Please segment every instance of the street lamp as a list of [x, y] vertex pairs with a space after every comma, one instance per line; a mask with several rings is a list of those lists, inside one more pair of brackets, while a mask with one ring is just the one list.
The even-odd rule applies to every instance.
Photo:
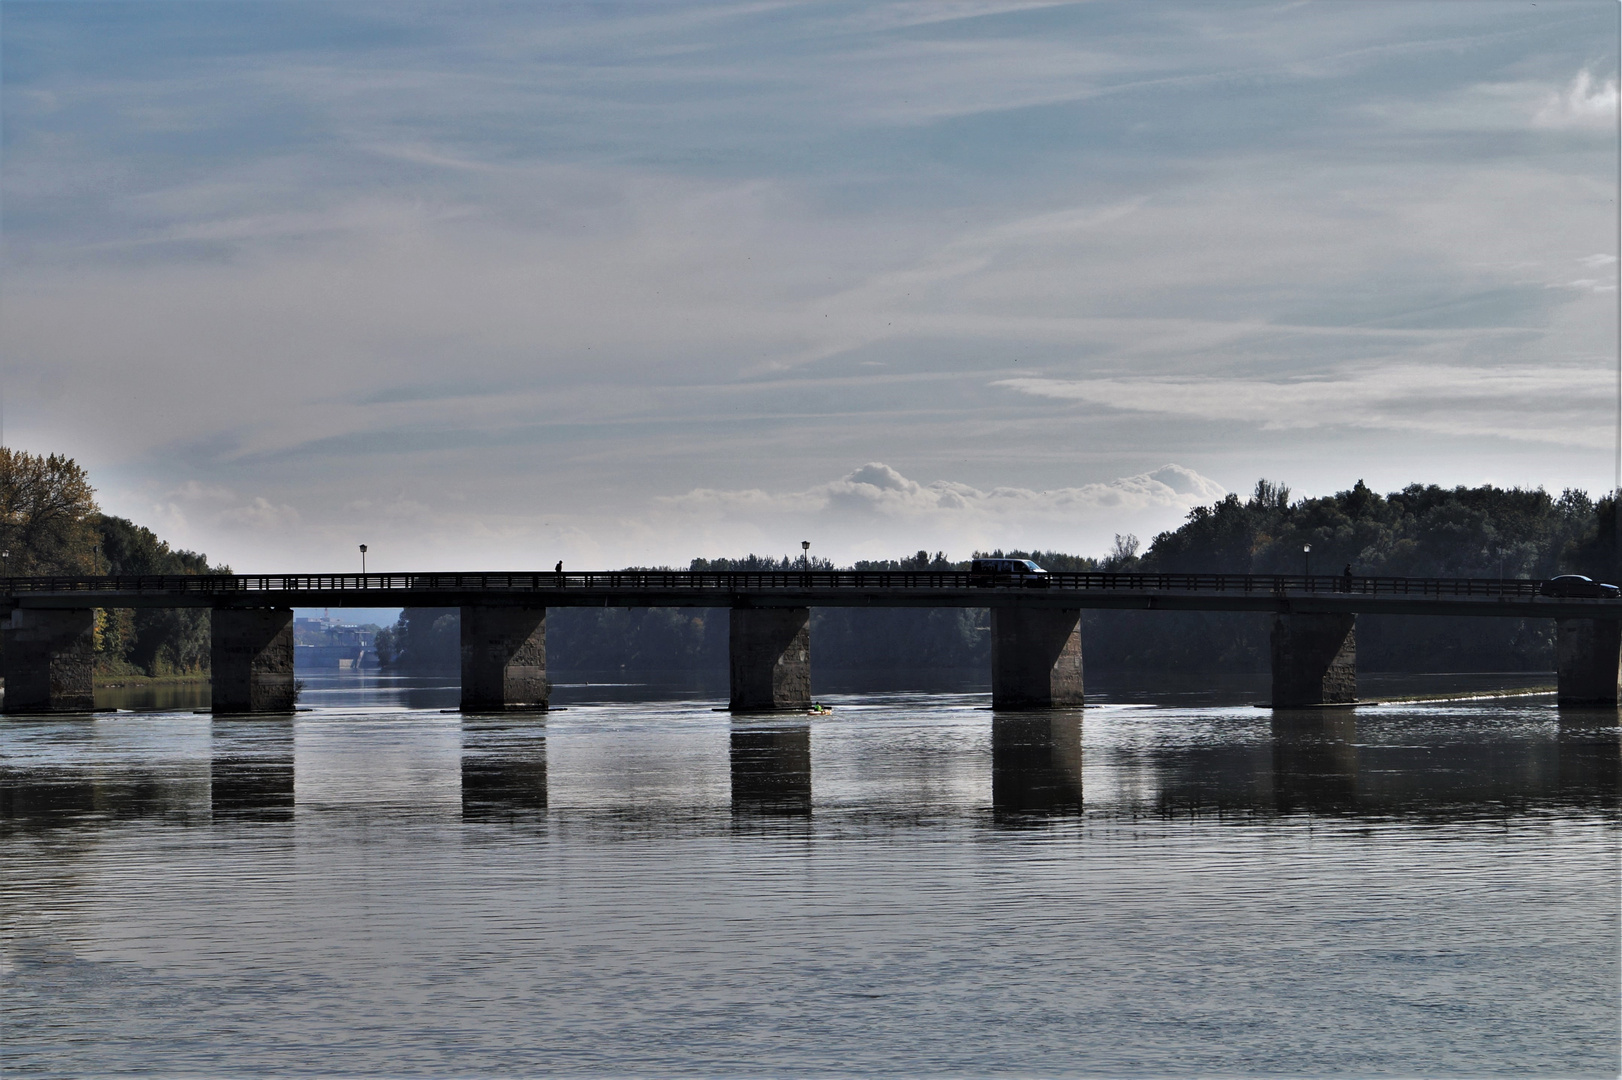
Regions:
[[365, 544], [360, 544], [359, 549], [362, 565], [362, 574], [365, 575], [366, 571], [366, 554], [368, 550], [368, 546]]
[[1305, 543], [1302, 548], [1304, 559], [1304, 577], [1310, 578], [1310, 553], [1312, 549], [1310, 543]]
[[808, 554], [810, 543], [807, 539], [801, 542], [802, 550], [802, 565], [805, 570], [809, 570], [809, 558]]

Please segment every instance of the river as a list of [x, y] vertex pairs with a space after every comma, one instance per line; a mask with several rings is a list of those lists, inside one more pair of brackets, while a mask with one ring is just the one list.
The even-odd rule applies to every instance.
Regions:
[[1108, 692], [1083, 711], [994, 716], [982, 692], [831, 693], [829, 716], [735, 720], [704, 688], [563, 686], [545, 718], [459, 716], [453, 686], [374, 678], [315, 679], [293, 718], [211, 721], [171, 694], [160, 710], [0, 721], [1, 1067], [6, 1075], [421, 1076], [640, 1075], [1534, 1075], [1616, 1076], [1619, 1063], [1619, 759], [1616, 714], [1559, 713], [1547, 697], [1272, 714], [1235, 693]]

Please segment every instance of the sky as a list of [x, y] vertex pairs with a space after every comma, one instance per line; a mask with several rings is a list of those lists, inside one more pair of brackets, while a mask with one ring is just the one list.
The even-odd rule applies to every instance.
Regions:
[[1149, 540], [1197, 506], [1271, 478], [1303, 496], [1420, 482], [1608, 490], [1616, 483], [1619, 7], [1614, 1], [1249, 3], [817, 2], [526, 4], [215, 2], [0, 2], [0, 389], [6, 445], [72, 456], [88, 469], [102, 507], [242, 571], [356, 571], [363, 542], [371, 571], [684, 565], [692, 558], [810, 551], [836, 561], [1020, 547], [1103, 555], [1119, 532]]

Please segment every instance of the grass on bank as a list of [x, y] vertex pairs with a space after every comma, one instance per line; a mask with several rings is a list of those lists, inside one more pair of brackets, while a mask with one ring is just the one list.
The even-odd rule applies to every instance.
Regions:
[[93, 685], [97, 688], [121, 688], [171, 686], [206, 684], [210, 681], [210, 674], [206, 672], [196, 672], [156, 675], [96, 672], [93, 678]]

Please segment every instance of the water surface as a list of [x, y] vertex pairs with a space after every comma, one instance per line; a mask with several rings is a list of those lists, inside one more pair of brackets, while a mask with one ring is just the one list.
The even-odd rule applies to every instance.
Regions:
[[1618, 1067], [1618, 747], [1615, 714], [1561, 714], [1544, 699], [1276, 714], [1244, 704], [1114, 703], [1048, 715], [992, 715], [982, 694], [834, 694], [831, 717], [733, 719], [702, 694], [648, 701], [626, 687], [564, 688], [561, 709], [541, 719], [455, 715], [455, 687], [312, 685], [294, 718], [216, 721], [188, 710], [4, 721], [0, 728], [0, 913], [4, 920], [4, 1069], [18, 1075], [1012, 1074], [1073, 1075], [1615, 1075]]

